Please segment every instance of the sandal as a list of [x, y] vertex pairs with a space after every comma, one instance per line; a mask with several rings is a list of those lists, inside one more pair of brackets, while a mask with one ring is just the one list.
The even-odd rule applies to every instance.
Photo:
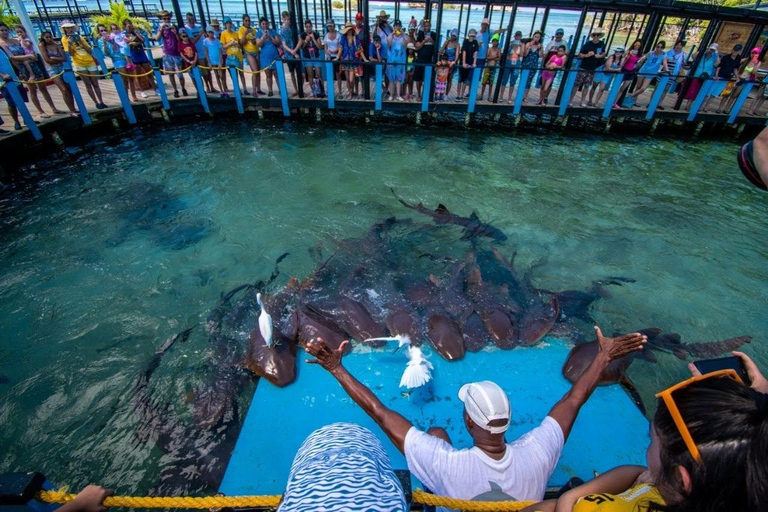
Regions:
[[38, 118], [43, 119], [47, 119], [51, 117], [49, 114], [43, 112], [38, 115]]

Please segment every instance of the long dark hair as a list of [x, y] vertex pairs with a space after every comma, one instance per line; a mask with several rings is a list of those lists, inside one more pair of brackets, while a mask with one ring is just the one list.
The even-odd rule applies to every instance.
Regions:
[[[662, 474], [657, 478], [682, 498], [676, 503], [652, 509], [670, 512], [711, 512], [729, 510], [744, 512], [768, 511], [768, 396], [727, 378], [714, 378], [697, 382], [674, 393], [673, 397], [682, 417], [699, 449], [703, 463], [699, 465], [690, 454], [665, 404], [661, 400], [653, 421], [660, 443]], [[683, 466], [691, 475], [691, 489], [689, 493], [683, 489], [677, 476], [677, 466]]]

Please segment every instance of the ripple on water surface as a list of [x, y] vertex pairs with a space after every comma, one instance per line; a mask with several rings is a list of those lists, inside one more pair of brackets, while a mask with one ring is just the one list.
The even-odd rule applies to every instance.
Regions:
[[[278, 125], [231, 121], [175, 126], [96, 141], [74, 157], [38, 165], [38, 175], [1, 197], [0, 327], [5, 334], [0, 342], [0, 425], [2, 433], [0, 471], [42, 470], [53, 480], [79, 486], [91, 481], [140, 492], [154, 487], [167, 460], [154, 446], [134, 411], [135, 382], [158, 346], [172, 335], [203, 320], [225, 290], [269, 276], [280, 253], [290, 252], [281, 277], [309, 275], [319, 252], [328, 255], [339, 240], [363, 235], [371, 225], [393, 215], [429, 225], [429, 220], [403, 208], [389, 191], [432, 208], [441, 203], [463, 216], [473, 211], [509, 236], [501, 250], [508, 256], [517, 251], [516, 266], [533, 269], [534, 284], [547, 290], [588, 290], [593, 281], [616, 275], [637, 280], [610, 288], [610, 296], [597, 301], [590, 312], [607, 333], [653, 326], [679, 333], [686, 342], [718, 340], [745, 334], [755, 337], [746, 350], [767, 367], [765, 306], [768, 279], [765, 212], [767, 197], [750, 188], [734, 166], [734, 143], [507, 134], [493, 131], [442, 132], [437, 129]], [[207, 345], [203, 328], [196, 329], [182, 350], [171, 351], [153, 376], [151, 391], [157, 405], [171, 404], [176, 417], [190, 422], [192, 393], [209, 375], [202, 362]], [[685, 375], [685, 366], [671, 354], [659, 353], [658, 365], [636, 360], [629, 373], [649, 403], [655, 390]], [[434, 251], [443, 250], [462, 233], [448, 230]]]

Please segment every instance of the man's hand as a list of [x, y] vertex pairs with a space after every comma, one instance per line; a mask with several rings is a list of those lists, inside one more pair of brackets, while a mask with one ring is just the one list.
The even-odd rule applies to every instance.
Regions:
[[[752, 359], [744, 353], [739, 351], [733, 351], [732, 355], [741, 359], [751, 383], [750, 387], [761, 393], [768, 394], [768, 380], [762, 374]], [[689, 363], [688, 367], [693, 376], [700, 376], [702, 375], [694, 363]]]
[[315, 364], [320, 364], [323, 368], [332, 373], [342, 366], [341, 360], [347, 345], [350, 344], [348, 340], [343, 341], [335, 352], [329, 348], [321, 338], [312, 339], [307, 345], [306, 350], [317, 359], [311, 360], [307, 360], [308, 363]]
[[598, 326], [594, 326], [599, 347], [598, 357], [607, 357], [608, 362], [624, 357], [634, 352], [642, 349], [648, 338], [640, 333], [635, 333], [627, 334], [613, 338], [605, 338], [601, 330]]
[[104, 512], [108, 508], [102, 505], [105, 498], [114, 494], [114, 492], [99, 486], [93, 485], [88, 485], [70, 502], [59, 508], [64, 512]]

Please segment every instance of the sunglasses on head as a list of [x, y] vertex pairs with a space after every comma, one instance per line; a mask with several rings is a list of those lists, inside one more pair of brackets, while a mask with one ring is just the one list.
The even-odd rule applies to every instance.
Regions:
[[696, 376], [681, 382], [657, 394], [656, 397], [661, 398], [669, 411], [672, 418], [683, 440], [691, 455], [698, 464], [702, 464], [702, 459], [698, 447], [693, 439], [687, 426], [675, 402], [673, 395], [676, 391], [684, 389], [697, 382], [714, 378], [729, 378], [734, 381], [744, 385], [742, 380], [734, 369], [725, 369], [709, 373], [704, 375]]

